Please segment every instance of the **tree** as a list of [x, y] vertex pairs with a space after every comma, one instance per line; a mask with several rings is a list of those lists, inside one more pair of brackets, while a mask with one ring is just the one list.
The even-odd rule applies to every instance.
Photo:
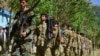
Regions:
[[[44, 12], [47, 13], [50, 17], [54, 17], [52, 18], [57, 20], [62, 24], [64, 22], [65, 22], [70, 25], [72, 25], [72, 26], [75, 30], [75, 31], [79, 30], [79, 31], [84, 33], [89, 37], [91, 38], [95, 36], [95, 32], [96, 34], [99, 32], [96, 32], [100, 29], [98, 29], [99, 27], [97, 26], [99, 26], [97, 18], [99, 18], [95, 15], [94, 11], [91, 6], [90, 0], [41, 0], [37, 7], [33, 10], [36, 15], [37, 15], [35, 19], [36, 23], [35, 21], [36, 24], [41, 20], [39, 19], [40, 13]], [[19, 9], [18, 2], [19, 4], [18, 0], [10, 0], [10, 4], [9, 2], [10, 7], [14, 8], [13, 9], [13, 11], [17, 11]], [[28, 1], [29, 5], [28, 4], [29, 8], [32, 3], [31, 0], [28, 0], [29, 2]], [[34, 1], [36, 0], [32, 0]]]

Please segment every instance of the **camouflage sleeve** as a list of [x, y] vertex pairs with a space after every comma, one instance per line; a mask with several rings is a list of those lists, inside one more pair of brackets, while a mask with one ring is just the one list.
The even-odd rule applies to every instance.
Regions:
[[28, 13], [27, 16], [29, 24], [29, 25], [33, 25], [34, 23], [34, 19], [33, 19], [35, 16], [33, 11], [32, 11]]
[[26, 36], [27, 36], [31, 33], [31, 29], [29, 28], [27, 28], [25, 32], [26, 32]]

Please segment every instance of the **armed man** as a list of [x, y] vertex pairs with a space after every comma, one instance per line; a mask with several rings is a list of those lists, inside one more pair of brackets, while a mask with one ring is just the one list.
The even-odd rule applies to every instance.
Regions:
[[37, 38], [37, 56], [44, 56], [44, 50], [45, 52], [44, 47], [46, 43], [45, 44], [46, 39], [46, 35], [47, 25], [46, 21], [47, 19], [47, 14], [43, 13], [41, 13], [40, 18], [41, 18], [41, 22], [40, 23], [37, 27], [39, 31], [39, 36]]
[[63, 51], [64, 49], [62, 45], [61, 45], [64, 41], [63, 42], [63, 37], [61, 35], [60, 29], [61, 30], [59, 27], [60, 26], [58, 22], [56, 21], [54, 21], [53, 24], [50, 36], [51, 38], [50, 42], [47, 44], [47, 46], [49, 49], [50, 47], [49, 52], [51, 52], [52, 55], [48, 55], [51, 56], [59, 56], [63, 55]]
[[20, 2], [20, 9], [16, 14], [16, 15], [14, 19], [14, 25], [11, 32], [11, 39], [14, 39], [14, 43], [12, 49], [12, 56], [14, 55], [18, 56], [22, 56], [20, 55], [25, 56], [31, 56], [32, 42], [33, 37], [32, 32], [33, 28], [32, 30], [33, 26], [32, 28], [32, 17], [29, 17], [33, 14], [30, 12], [26, 13], [28, 14], [20, 15], [27, 10], [28, 10], [27, 6], [28, 0], [19, 0]]
[[65, 55], [67, 56], [71, 56], [71, 49], [72, 45], [73, 33], [71, 25], [67, 25], [67, 29], [68, 29], [66, 32], [66, 34], [64, 34], [66, 38], [67, 42], [66, 41], [65, 51]]
[[62, 32], [62, 36], [64, 39], [64, 46], [63, 44], [64, 48], [64, 55], [67, 56], [67, 45], [69, 40], [68, 35], [68, 28], [69, 26], [65, 23], [63, 24], [62, 25], [62, 30], [61, 34]]

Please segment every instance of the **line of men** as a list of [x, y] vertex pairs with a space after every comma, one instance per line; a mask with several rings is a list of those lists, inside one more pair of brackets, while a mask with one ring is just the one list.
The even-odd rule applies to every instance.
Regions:
[[[85, 56], [90, 55], [92, 48], [92, 44], [91, 40], [90, 40], [83, 35], [85, 34], [80, 33], [76, 33], [72, 28], [72, 27], [65, 24], [62, 25], [62, 29], [60, 29], [60, 26], [58, 22], [56, 21], [52, 22], [52, 24], [53, 24], [51, 28], [48, 29], [48, 28], [47, 24], [48, 25], [50, 26], [46, 20], [47, 20], [47, 15], [45, 14], [41, 14], [41, 22], [37, 28], [38, 28], [39, 32], [39, 35], [35, 38], [37, 39], [36, 44], [37, 49], [36, 56], [83, 56], [83, 55]], [[49, 30], [46, 30], [47, 29]]]
[[[41, 21], [40, 24], [36, 27], [32, 25], [33, 26], [28, 26], [25, 22], [24, 29], [27, 31], [23, 31], [28, 33], [26, 34], [28, 34], [30, 35], [25, 36], [25, 34], [21, 34], [25, 37], [21, 37], [16, 31], [15, 36], [18, 39], [14, 39], [15, 42], [14, 43], [13, 50], [12, 51], [17, 53], [14, 53], [14, 54], [18, 55], [29, 56], [32, 54], [33, 51], [34, 55], [39, 56], [82, 56], [85, 50], [89, 52], [88, 53], [92, 50], [92, 42], [82, 34], [77, 34], [72, 28], [72, 27], [65, 24], [64, 23], [61, 27], [63, 28], [61, 29], [59, 28], [60, 26], [58, 22], [56, 21], [55, 21], [49, 24], [52, 24], [52, 27], [48, 27], [50, 28], [47, 27], [50, 26], [47, 22], [48, 22], [47, 19], [47, 15], [43, 13], [42, 15], [41, 13], [40, 19], [41, 17]], [[50, 30], [48, 32], [47, 28], [48, 29]], [[31, 33], [30, 34], [29, 33], [31, 30]], [[20, 50], [17, 50], [18, 49]], [[27, 54], [28, 53], [30, 54]], [[23, 55], [24, 54], [26, 55]], [[12, 55], [13, 56], [13, 54]]]
[[[65, 25], [67, 24], [62, 25], [62, 29], [61, 31], [60, 26], [58, 22], [57, 21], [53, 21], [49, 19], [48, 18], [46, 14], [44, 13], [43, 12], [40, 16], [41, 21], [39, 25], [38, 25], [35, 29], [33, 25], [29, 26], [28, 24], [29, 20], [26, 24], [25, 22], [24, 28], [25, 26], [24, 30], [25, 28], [24, 32], [21, 33], [21, 37], [20, 34], [16, 33], [19, 34], [15, 37], [18, 39], [15, 39], [15, 44], [16, 42], [15, 48], [13, 45], [13, 50], [14, 48], [13, 52], [15, 52], [12, 54], [17, 54], [17, 56], [19, 52], [20, 54], [18, 55], [28, 56], [32, 55], [32, 52], [34, 52], [34, 55], [39, 56], [82, 56], [85, 50], [89, 51], [85, 53], [89, 53], [91, 50], [92, 46], [92, 42], [82, 34], [78, 34], [73, 30], [71, 26]], [[18, 49], [20, 50], [15, 50]], [[31, 30], [31, 34], [30, 32]], [[33, 46], [33, 50], [32, 48]]]
[[[28, 10], [27, 5], [28, 0], [20, 0], [20, 4], [21, 8], [19, 12], [17, 13], [16, 14], [16, 15], [14, 19], [14, 24], [13, 22], [14, 26], [13, 25], [11, 33], [10, 38], [11, 36], [10, 40], [12, 40], [13, 38], [14, 41], [10, 47], [11, 51], [11, 56], [84, 56], [82, 55], [86, 56], [85, 53], [91, 53], [92, 47], [92, 41], [85, 37], [84, 34], [77, 33], [73, 30], [71, 26], [64, 24], [63, 24], [61, 29], [60, 26], [59, 22], [55, 21], [56, 20], [52, 21], [53, 20], [47, 18], [49, 17], [44, 13], [43, 12], [40, 16], [41, 21], [38, 26], [32, 24], [32, 18], [29, 17], [33, 14], [30, 11], [27, 15], [26, 13], [23, 17], [20, 17], [20, 13], [21, 15], [24, 11]], [[27, 18], [28, 17], [30, 18]]]

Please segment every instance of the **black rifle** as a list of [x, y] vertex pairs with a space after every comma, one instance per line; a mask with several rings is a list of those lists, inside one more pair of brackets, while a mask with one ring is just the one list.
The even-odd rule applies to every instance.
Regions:
[[[21, 23], [23, 23], [21, 25], [20, 32], [24, 32], [24, 24], [27, 23], [29, 23], [27, 24], [31, 25], [32, 18], [36, 16], [34, 15], [30, 15], [32, 16], [24, 16], [24, 17]], [[31, 32], [30, 30], [29, 34], [28, 32], [26, 36], [28, 36]], [[27, 21], [28, 21], [29, 22], [27, 22]]]
[[52, 19], [49, 17], [48, 17], [46, 22], [47, 24], [47, 29], [46, 34], [49, 40], [50, 39], [53, 37], [52, 30], [53, 23], [53, 19]]
[[[31, 7], [20, 15], [21, 16], [26, 18], [23, 18], [21, 26], [21, 32], [23, 32], [23, 26], [26, 20], [28, 20], [28, 18], [31, 18], [35, 16], [36, 15], [28, 16], [30, 17], [26, 16], [28, 17], [25, 16], [36, 7], [40, 1], [41, 0], [38, 0], [34, 3], [33, 3]], [[33, 2], [34, 2], [34, 1], [33, 0]]]
[[[32, 6], [27, 10], [20, 14], [17, 18], [17, 20], [15, 20], [12, 24], [13, 28], [15, 24], [16, 25], [16, 24], [19, 20], [20, 19], [24, 17], [26, 15], [31, 11], [39, 4], [40, 0], [35, 1], [37, 2], [32, 3]], [[10, 35], [12, 35], [10, 38], [11, 41], [12, 37], [17, 30], [17, 28], [16, 30], [12, 28], [12, 31]], [[21, 24], [22, 23], [21, 25], [20, 23], [21, 26], [22, 31], [21, 29], [22, 32], [23, 30], [23, 25], [24, 21], [25, 23], [25, 20], [29, 19], [27, 18], [23, 20], [22, 20]], [[29, 16], [32, 17], [34, 16]], [[14, 27], [16, 28], [16, 26]], [[13, 30], [14, 30], [14, 31], [13, 32]]]

